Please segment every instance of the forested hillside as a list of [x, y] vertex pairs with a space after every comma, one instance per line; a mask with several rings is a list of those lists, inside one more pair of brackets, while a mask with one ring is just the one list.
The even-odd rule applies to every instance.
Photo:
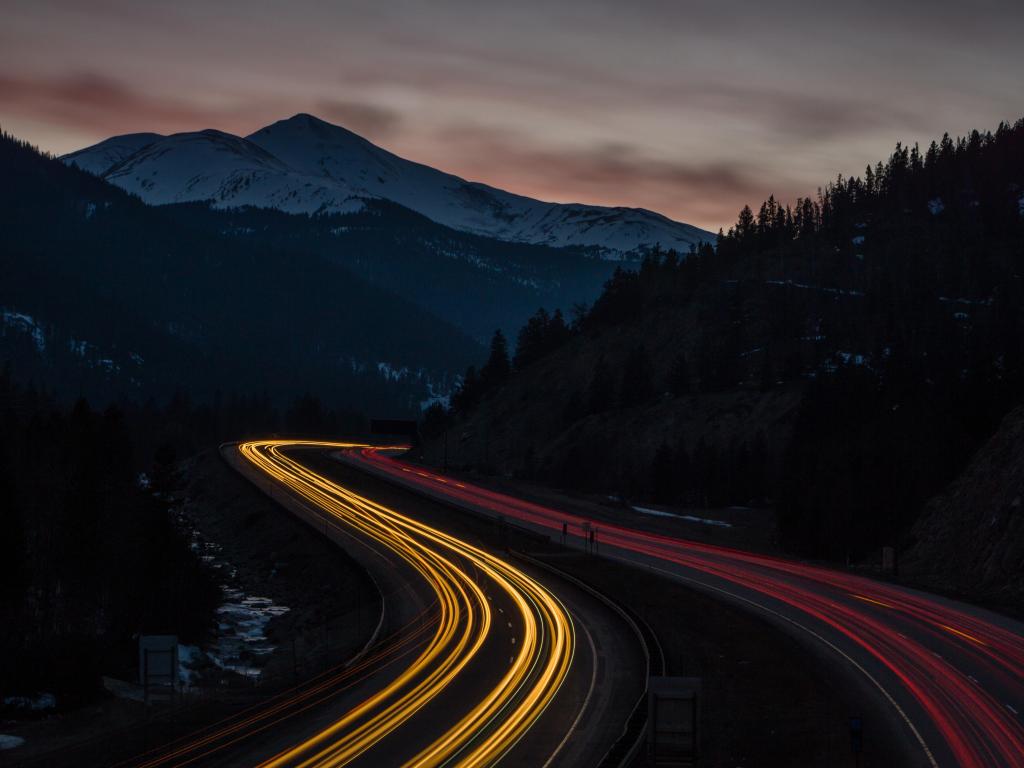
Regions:
[[1021, 507], [1024, 496], [1024, 408], [1018, 406], [1005, 417], [996, 433], [977, 452], [964, 472], [945, 491], [929, 502], [914, 528], [916, 542], [904, 561], [904, 569], [913, 576], [957, 593], [974, 593], [1004, 604], [1013, 604], [1018, 611], [1024, 610], [1024, 512]]
[[154, 208], [91, 175], [64, 165], [7, 136], [0, 139], [0, 162], [6, 182], [0, 189], [0, 359], [12, 360], [16, 374], [66, 398], [83, 394], [105, 403], [124, 395], [133, 399], [164, 398], [181, 389], [208, 403], [217, 392], [250, 396], [265, 395], [282, 407], [302, 392], [310, 392], [334, 408], [415, 413], [421, 401], [450, 386], [450, 372], [461, 368], [478, 347], [467, 335], [423, 309], [360, 278], [333, 259], [288, 238], [239, 238], [231, 233], [233, 218], [195, 206], [195, 210]]
[[[184, 642], [203, 642], [212, 628], [221, 594], [215, 575], [190, 548], [186, 535], [173, 524], [166, 505], [152, 492], [165, 493], [172, 484], [173, 443], [166, 442], [146, 460], [146, 446], [137, 444], [139, 422], [117, 406], [97, 413], [83, 400], [65, 409], [38, 392], [17, 386], [6, 368], [0, 372], [0, 426], [5, 437], [0, 446], [0, 653], [7, 662], [0, 664], [0, 689], [10, 696], [51, 692], [62, 709], [93, 701], [101, 689], [100, 673], [133, 679], [138, 633], [177, 632]], [[172, 434], [177, 420], [171, 412], [147, 425], [149, 438]], [[153, 482], [138, 482], [143, 468]]]
[[481, 373], [472, 370], [448, 414], [435, 409], [425, 423], [428, 456], [440, 462], [447, 426], [449, 461], [459, 466], [540, 480], [551, 484], [690, 506], [771, 505], [778, 511], [780, 541], [792, 550], [828, 557], [863, 556], [881, 544], [908, 545], [922, 504], [951, 481], [1020, 397], [1024, 376], [1024, 121], [954, 140], [948, 136], [924, 149], [901, 147], [858, 178], [838, 178], [815, 194], [784, 207], [771, 198], [756, 210], [746, 207], [715, 247], [650, 255], [638, 272], [618, 271], [595, 302], [568, 320], [541, 312], [524, 327], [510, 356], [498, 338]]
[[[363, 280], [408, 301], [447, 322], [478, 341], [485, 342], [495, 327], [513, 331], [542, 304], [565, 307], [594, 298], [617, 264], [603, 260], [580, 247], [557, 248], [498, 240], [449, 229], [399, 205], [383, 200], [368, 200], [360, 212], [345, 214], [294, 215], [266, 208], [212, 209], [204, 205], [186, 204], [161, 207], [194, 226], [204, 226], [247, 245], [270, 246], [313, 254], [340, 265]], [[621, 262], [633, 269], [639, 262]]]

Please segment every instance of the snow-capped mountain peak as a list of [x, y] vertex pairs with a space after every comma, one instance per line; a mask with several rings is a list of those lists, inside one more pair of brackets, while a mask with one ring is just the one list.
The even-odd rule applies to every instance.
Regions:
[[112, 167], [146, 146], [163, 137], [159, 134], [153, 133], [136, 133], [112, 137], [100, 143], [64, 156], [62, 160], [71, 165], [75, 165], [83, 170], [98, 176], [102, 176]]
[[686, 250], [693, 243], [711, 239], [711, 234], [644, 209], [543, 202], [476, 183], [394, 155], [350, 131], [307, 114], [299, 114], [265, 127], [244, 138], [213, 130], [170, 135], [136, 134], [116, 137], [63, 157], [64, 161], [96, 174], [154, 204], [210, 199], [219, 207], [255, 206], [276, 208], [293, 213], [357, 211], [366, 199], [383, 199], [402, 205], [448, 227], [503, 240], [562, 246], [589, 246], [605, 257], [616, 258], [638, 253], [656, 244]]

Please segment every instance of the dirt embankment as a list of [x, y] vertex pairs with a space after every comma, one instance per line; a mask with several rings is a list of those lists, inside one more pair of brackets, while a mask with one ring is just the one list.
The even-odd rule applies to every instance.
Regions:
[[[650, 462], [660, 445], [681, 443], [691, 455], [701, 440], [722, 450], [763, 437], [767, 454], [765, 470], [770, 478], [778, 474], [803, 390], [803, 381], [792, 381], [763, 390], [753, 362], [759, 355], [742, 358], [751, 370], [744, 370], [742, 385], [705, 393], [696, 386], [698, 370], [696, 345], [703, 328], [694, 301], [674, 305], [660, 305], [619, 325], [572, 339], [562, 347], [516, 373], [496, 392], [491, 392], [453, 424], [446, 435], [428, 439], [423, 447], [424, 459], [432, 464], [468, 469], [476, 469], [499, 476], [536, 479], [555, 486], [569, 484], [593, 490], [623, 492], [632, 484], [647, 488]], [[641, 344], [650, 355], [650, 382], [655, 396], [638, 405], [591, 412], [591, 391], [596, 371], [602, 362], [608, 366], [613, 398], [617, 397], [621, 378], [631, 351]], [[668, 393], [674, 362], [684, 352], [693, 367], [694, 382], [689, 394], [674, 397]], [[589, 467], [582, 475], [574, 469], [578, 463]], [[750, 348], [762, 346], [751, 340]]]
[[1018, 614], [1024, 613], [1024, 407], [1019, 407], [1006, 416], [997, 432], [977, 453], [965, 471], [945, 491], [930, 502], [914, 529], [917, 542], [903, 559], [902, 569], [907, 576], [930, 587], [1009, 609]]
[[179, 502], [189, 521], [208, 539], [219, 546], [218, 556], [236, 570], [234, 580], [246, 594], [269, 598], [276, 605], [288, 606], [288, 611], [272, 619], [266, 628], [267, 641], [276, 648], [266, 661], [264, 674], [269, 678], [310, 675], [328, 662], [336, 663], [356, 653], [373, 631], [380, 613], [380, 598], [367, 572], [339, 548], [302, 521], [282, 510], [272, 499], [226, 464], [216, 450], [209, 450], [183, 464], [184, 485]]

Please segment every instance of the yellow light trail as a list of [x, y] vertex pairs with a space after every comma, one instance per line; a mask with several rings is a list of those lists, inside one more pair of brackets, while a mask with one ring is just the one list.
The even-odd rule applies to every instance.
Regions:
[[409, 563], [434, 591], [441, 614], [434, 634], [421, 653], [396, 678], [320, 732], [262, 763], [268, 768], [346, 765], [398, 728], [445, 689], [474, 658], [487, 639], [493, 622], [488, 600], [467, 565], [508, 596], [521, 620], [524, 632], [507, 671], [488, 693], [464, 712], [454, 724], [405, 764], [411, 768], [451, 765], [472, 767], [494, 765], [517, 743], [546, 708], [562, 684], [572, 663], [575, 641], [573, 625], [566, 609], [549, 591], [520, 570], [478, 548], [355, 493], [314, 472], [282, 451], [291, 448], [345, 449], [359, 446], [355, 444], [284, 440], [244, 442], [238, 450], [254, 466], [332, 518], [383, 544]]

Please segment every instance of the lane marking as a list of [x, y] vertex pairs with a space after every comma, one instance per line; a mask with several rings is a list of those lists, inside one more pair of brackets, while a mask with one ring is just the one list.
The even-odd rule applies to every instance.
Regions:
[[876, 605], [890, 609], [895, 609], [897, 606], [876, 599], [854, 593], [849, 593], [850, 596], [858, 600]]
[[[582, 628], [590, 646], [593, 661], [591, 679], [587, 693], [576, 717], [561, 741], [541, 768], [549, 768], [561, 751], [565, 747], [572, 737], [576, 735], [576, 730], [584, 714], [589, 707], [596, 685], [598, 661], [598, 656], [594, 641], [584, 622], [580, 621], [578, 625]], [[578, 624], [574, 620], [573, 627]]]
[[878, 689], [908, 727], [923, 751], [932, 768], [940, 768], [936, 758], [920, 732], [908, 715], [891, 694], [867, 669], [835, 644], [809, 627], [787, 616], [776, 610], [760, 604], [753, 600], [714, 585], [706, 583], [694, 578], [670, 571], [639, 561], [607, 553], [605, 557], [633, 565], [639, 565], [653, 571], [661, 573], [671, 578], [691, 583], [702, 589], [715, 591], [772, 615], [800, 629], [826, 645], [845, 659], [859, 671]]
[[984, 641], [970, 634], [944, 624], [940, 624], [939, 626], [951, 633], [983, 646], [987, 645]]

